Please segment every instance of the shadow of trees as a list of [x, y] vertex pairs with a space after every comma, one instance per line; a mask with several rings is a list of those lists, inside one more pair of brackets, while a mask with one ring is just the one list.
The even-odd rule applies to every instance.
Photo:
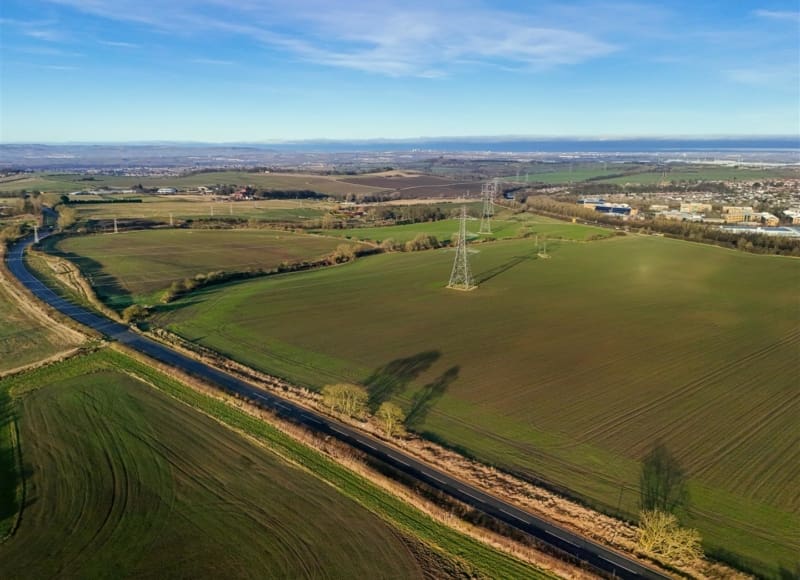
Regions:
[[416, 427], [422, 423], [431, 409], [441, 398], [447, 390], [450, 384], [458, 378], [460, 367], [454, 365], [432, 382], [426, 385], [418, 392], [413, 397], [411, 406], [406, 418], [405, 425], [410, 428]]
[[[17, 496], [17, 491], [22, 475], [18, 470], [17, 459], [17, 451], [10, 438], [0, 440], [0, 489], [0, 521], [14, 515], [19, 508]], [[0, 391], [0, 428], [6, 432], [17, 428], [13, 424], [15, 417], [11, 398], [6, 391]]]
[[407, 385], [428, 369], [442, 356], [439, 351], [432, 350], [419, 353], [413, 356], [394, 360], [374, 371], [363, 383], [367, 388], [369, 394], [368, 405], [371, 411], [375, 412], [381, 403], [389, 399], [394, 395], [404, 390]]

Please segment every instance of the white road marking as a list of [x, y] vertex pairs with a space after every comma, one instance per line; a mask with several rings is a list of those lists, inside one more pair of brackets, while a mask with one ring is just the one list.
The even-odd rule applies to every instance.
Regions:
[[566, 543], [575, 547], [579, 547], [578, 545], [566, 538], [556, 533], [550, 531], [546, 531], [548, 534]]
[[501, 511], [506, 514], [516, 519], [521, 522], [525, 523], [525, 524], [529, 523], [527, 521], [512, 513], [502, 508], [501, 507]]
[[616, 567], [620, 568], [632, 574], [636, 575], [638, 573], [622, 565], [615, 562], [613, 562], [602, 556], [598, 556], [600, 559], [605, 561], [611, 564]]
[[485, 503], [482, 500], [466, 490], [459, 489], [459, 491], [460, 491], [472, 499], [481, 503]]

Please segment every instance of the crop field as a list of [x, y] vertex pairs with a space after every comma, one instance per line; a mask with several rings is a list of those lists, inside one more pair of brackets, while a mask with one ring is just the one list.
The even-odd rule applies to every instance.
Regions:
[[133, 302], [157, 302], [159, 291], [163, 291], [174, 281], [212, 271], [224, 270], [228, 272], [275, 268], [283, 262], [292, 263], [319, 258], [332, 252], [342, 241], [334, 238], [263, 229], [206, 230], [202, 229], [159, 229], [71, 237], [45, 242], [48, 253], [73, 260], [92, 284], [100, 298], [114, 308], [123, 308]]
[[[583, 241], [595, 237], [599, 238], [613, 235], [608, 229], [567, 223], [549, 218], [527, 214], [522, 216], [513, 216], [509, 215], [492, 220], [492, 238], [502, 239], [527, 235]], [[441, 242], [450, 240], [458, 231], [459, 223], [454, 218], [432, 222], [426, 222], [396, 226], [373, 227], [347, 229], [317, 230], [321, 233], [358, 240], [367, 240], [378, 243], [388, 239], [401, 243], [411, 240], [418, 234], [423, 233], [435, 236]], [[476, 219], [468, 222], [467, 230], [472, 234], [470, 238], [476, 240], [483, 236], [477, 234], [481, 222]]]
[[0, 547], [0, 577], [63, 577], [202, 576], [223, 574], [227, 577], [422, 577], [422, 572], [398, 533], [373, 514], [312, 475], [131, 376], [108, 367], [77, 373], [75, 363], [66, 366], [63, 378], [51, 373], [47, 382], [27, 382], [14, 391], [26, 480], [24, 513], [16, 533]]
[[374, 187], [396, 192], [405, 198], [434, 197], [456, 197], [470, 194], [477, 195], [481, 192], [482, 182], [478, 181], [458, 181], [442, 177], [427, 175], [404, 174], [381, 175], [346, 178], [343, 182]]
[[43, 322], [38, 321], [27, 312], [21, 309], [16, 299], [11, 296], [9, 287], [0, 280], [0, 372], [16, 368], [40, 360], [76, 345], [75, 339], [49, 327]]
[[635, 170], [637, 166], [626, 164], [578, 164], [572, 167], [561, 164], [551, 169], [538, 167], [536, 172], [520, 173], [519, 177], [512, 175], [505, 177], [510, 181], [514, 181], [534, 183], [535, 182], [551, 184], [557, 184], [584, 181], [591, 178], [601, 178], [605, 176], [617, 175], [625, 171]]
[[[142, 203], [120, 203], [74, 204], [79, 220], [112, 220], [116, 218], [122, 221], [142, 219], [165, 223], [170, 223], [170, 216], [177, 221], [222, 218], [237, 218], [271, 222], [299, 222], [306, 219], [319, 218], [334, 205], [325, 202], [285, 200], [266, 200], [231, 202], [218, 202], [204, 196], [161, 196], [144, 195], [131, 197], [142, 199]], [[77, 200], [91, 199], [95, 196], [75, 196]]]
[[278, 190], [312, 190], [323, 194], [340, 195], [351, 193], [372, 193], [381, 189], [366, 184], [348, 183], [336, 177], [303, 174], [257, 173], [238, 171], [221, 171], [178, 176], [150, 177], [97, 175], [88, 176], [79, 174], [45, 173], [26, 174], [0, 178], [0, 192], [27, 190], [37, 190], [45, 192], [64, 193], [108, 187], [123, 188], [131, 188], [140, 184], [144, 187], [174, 187], [180, 189], [196, 188], [200, 186], [228, 185], [247, 186]]
[[800, 550], [800, 443], [796, 422], [800, 409], [796, 364], [800, 338], [797, 289], [800, 285], [800, 262], [787, 258], [758, 256], [656, 237], [630, 236], [585, 244], [555, 242], [547, 247], [553, 259], [537, 259], [533, 239], [484, 243], [470, 260], [480, 287], [466, 293], [445, 289], [454, 254], [446, 250], [373, 256], [339, 268], [291, 274], [202, 290], [157, 316], [156, 323], [253, 366], [315, 388], [340, 380], [358, 381], [370, 387], [374, 402], [391, 397], [407, 409], [410, 427], [489, 462], [572, 491], [594, 504], [634, 516], [637, 510], [639, 461], [657, 439], [664, 441], [690, 473], [692, 500], [689, 522], [700, 529], [709, 549], [725, 549], [765, 574], [776, 575], [779, 564], [793, 570]]

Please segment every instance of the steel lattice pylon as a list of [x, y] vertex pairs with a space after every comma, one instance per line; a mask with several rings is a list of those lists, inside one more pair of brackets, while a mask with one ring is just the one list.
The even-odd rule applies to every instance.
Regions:
[[461, 212], [458, 239], [456, 247], [456, 254], [448, 286], [448, 288], [462, 290], [471, 290], [475, 288], [469, 264], [468, 254], [466, 242], [467, 236], [466, 226], [467, 216], [466, 206], [463, 206]]
[[484, 183], [482, 187], [481, 197], [483, 202], [483, 207], [479, 232], [479, 234], [492, 234], [491, 224], [491, 220], [494, 213], [494, 202], [497, 189], [497, 181], [493, 181], [488, 183]]

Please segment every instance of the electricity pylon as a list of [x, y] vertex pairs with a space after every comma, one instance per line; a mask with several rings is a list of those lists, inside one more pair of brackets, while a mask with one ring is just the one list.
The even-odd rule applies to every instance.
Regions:
[[114, 228], [114, 232], [115, 234], [118, 233], [118, 227], [117, 218], [115, 217], [113, 222]]
[[33, 225], [34, 233], [34, 243], [37, 244], [38, 244], [40, 240], [38, 232], [38, 225], [36, 224]]
[[494, 213], [494, 201], [497, 188], [497, 181], [483, 184], [481, 194], [483, 205], [479, 234], [491, 234], [491, 220]]
[[457, 244], [455, 258], [449, 282], [447, 287], [452, 289], [463, 290], [471, 290], [475, 288], [474, 282], [471, 274], [466, 243], [467, 235], [466, 227], [467, 215], [466, 206], [462, 206]]

